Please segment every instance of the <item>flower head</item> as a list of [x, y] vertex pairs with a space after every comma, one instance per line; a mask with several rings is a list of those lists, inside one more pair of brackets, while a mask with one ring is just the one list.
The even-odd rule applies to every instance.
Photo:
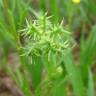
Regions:
[[75, 4], [79, 4], [80, 2], [80, 0], [73, 0], [71, 1]]

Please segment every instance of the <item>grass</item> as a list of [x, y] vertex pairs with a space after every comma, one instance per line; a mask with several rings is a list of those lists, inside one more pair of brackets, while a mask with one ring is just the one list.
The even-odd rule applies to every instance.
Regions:
[[[92, 67], [96, 62], [95, 57], [96, 59], [96, 27], [94, 19], [96, 14], [95, 9], [95, 1], [89, 0], [81, 0], [80, 3], [76, 4], [70, 0], [66, 1], [67, 0], [48, 0], [50, 1], [44, 0], [39, 0], [39, 8], [35, 9], [33, 9], [31, 0], [25, 1], [27, 0], [14, 0], [10, 1], [6, 0], [1, 0], [0, 3], [0, 49], [3, 49], [2, 54], [3, 58], [2, 61], [0, 56], [0, 66], [2, 66], [3, 70], [7, 71], [10, 76], [22, 92], [23, 96], [68, 96], [69, 91], [74, 96], [95, 96], [95, 87], [96, 80], [94, 79], [96, 75], [95, 73], [93, 73]], [[13, 48], [18, 55], [18, 56], [20, 64], [20, 68], [16, 68], [16, 70], [14, 73], [10, 67], [7, 68], [8, 56]], [[80, 50], [80, 56], [78, 56], [79, 59], [77, 63], [74, 58], [73, 50], [76, 45], [78, 45]], [[80, 43], [76, 43], [76, 42], [72, 36], [76, 30], [77, 29], [81, 31]], [[88, 37], [87, 35], [86, 41], [84, 35], [85, 32], [89, 32]], [[42, 13], [46, 13], [44, 14], [42, 16]], [[64, 16], [64, 20], [62, 20], [63, 18]], [[85, 27], [88, 26], [87, 28]]]

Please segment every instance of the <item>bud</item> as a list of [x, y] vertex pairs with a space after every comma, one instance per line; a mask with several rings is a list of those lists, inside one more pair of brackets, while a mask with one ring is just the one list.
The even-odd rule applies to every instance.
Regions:
[[57, 71], [60, 76], [63, 72], [63, 68], [61, 66], [57, 68]]
[[63, 73], [63, 69], [60, 65], [55, 71], [55, 72], [52, 73], [51, 76], [53, 79], [59, 78]]

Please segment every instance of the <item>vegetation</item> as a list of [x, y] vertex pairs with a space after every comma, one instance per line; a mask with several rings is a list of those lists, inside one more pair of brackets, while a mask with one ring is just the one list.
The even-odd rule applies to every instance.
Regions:
[[[96, 20], [96, 5], [95, 7], [96, 1], [94, 0], [57, 0], [0, 0], [0, 55], [0, 70], [4, 70], [5, 73], [12, 79], [14, 83], [22, 93], [22, 96], [96, 96], [95, 90], [96, 82], [96, 72], [94, 72], [96, 61], [96, 24], [95, 26]], [[18, 55], [12, 57], [20, 59], [12, 66], [15, 66], [15, 71], [11, 66], [12, 64], [9, 61], [9, 55], [14, 53]], [[80, 51], [76, 51], [77, 48]], [[3, 79], [0, 77], [1, 81]]]

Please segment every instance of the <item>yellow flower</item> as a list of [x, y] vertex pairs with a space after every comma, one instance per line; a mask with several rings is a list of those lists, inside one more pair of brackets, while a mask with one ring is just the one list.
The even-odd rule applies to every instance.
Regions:
[[73, 0], [71, 1], [75, 4], [79, 4], [80, 2], [80, 0]]

